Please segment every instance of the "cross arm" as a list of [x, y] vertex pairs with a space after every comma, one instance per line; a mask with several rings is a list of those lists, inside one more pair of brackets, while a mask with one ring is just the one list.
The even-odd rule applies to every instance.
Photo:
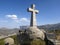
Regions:
[[27, 9], [28, 12], [32, 12], [34, 10], [30, 8]]
[[36, 15], [38, 13], [40, 12], [37, 10], [35, 10]]

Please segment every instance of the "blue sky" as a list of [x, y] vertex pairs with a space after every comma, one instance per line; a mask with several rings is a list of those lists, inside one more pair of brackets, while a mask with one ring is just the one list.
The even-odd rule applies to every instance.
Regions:
[[0, 28], [3, 27], [13, 28], [18, 27], [24, 25], [30, 25], [30, 20], [29, 22], [31, 14], [30, 12], [27, 12], [27, 8], [31, 7], [31, 4], [35, 4], [36, 5], [36, 9], [40, 11], [39, 12], [36, 16], [37, 16], [37, 25], [41, 25], [50, 24], [60, 23], [60, 0], [0, 0]]

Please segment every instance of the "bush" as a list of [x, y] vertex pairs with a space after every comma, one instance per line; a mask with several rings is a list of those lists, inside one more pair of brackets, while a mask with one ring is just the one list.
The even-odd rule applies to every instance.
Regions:
[[45, 45], [45, 42], [42, 40], [36, 39], [38, 40], [35, 40], [31, 41], [31, 45]]
[[4, 44], [4, 39], [0, 39], [0, 45], [4, 45], [5, 43]]

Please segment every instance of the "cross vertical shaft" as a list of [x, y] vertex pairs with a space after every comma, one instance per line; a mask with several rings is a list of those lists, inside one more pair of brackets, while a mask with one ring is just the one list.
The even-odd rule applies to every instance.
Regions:
[[30, 26], [35, 27], [36, 27], [37, 23], [36, 25], [36, 14], [40, 11], [36, 10], [35, 9], [35, 5], [34, 4], [31, 6], [32, 7], [27, 10], [30, 12], [31, 12], [31, 19]]

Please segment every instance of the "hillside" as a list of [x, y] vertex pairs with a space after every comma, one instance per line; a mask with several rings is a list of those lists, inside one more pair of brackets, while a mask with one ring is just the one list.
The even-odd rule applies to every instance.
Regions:
[[[21, 28], [20, 29], [16, 28], [12, 29], [4, 28], [0, 28], [0, 37], [2, 35], [6, 35], [15, 33], [19, 32], [17, 31], [21, 29], [23, 30], [29, 27], [30, 26], [26, 27], [28, 26], [21, 26]], [[46, 25], [38, 26], [39, 29], [44, 29], [48, 31], [51, 30], [60, 30], [60, 23], [56, 24], [50, 24]]]
[[48, 30], [56, 30], [60, 29], [60, 23], [56, 24], [50, 24], [46, 25], [38, 26], [38, 28]]
[[12, 29], [4, 28], [0, 28], [0, 36], [3, 35], [7, 35], [15, 33], [17, 33], [19, 29], [16, 28]]

